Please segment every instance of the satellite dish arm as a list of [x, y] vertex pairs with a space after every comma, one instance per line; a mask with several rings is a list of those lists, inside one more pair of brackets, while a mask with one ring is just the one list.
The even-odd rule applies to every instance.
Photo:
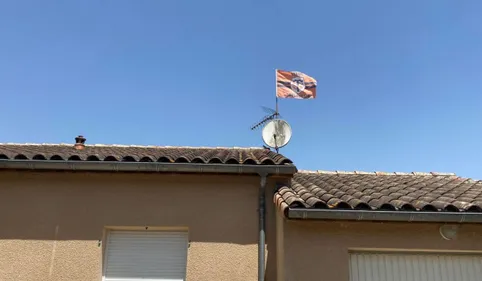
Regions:
[[275, 134], [272, 136], [274, 137], [275, 145], [275, 149], [277, 153], [279, 152], [279, 148], [277, 142], [277, 135]]

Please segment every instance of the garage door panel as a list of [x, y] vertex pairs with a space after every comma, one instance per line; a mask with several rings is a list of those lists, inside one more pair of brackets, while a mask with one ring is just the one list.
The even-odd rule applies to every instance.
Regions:
[[432, 254], [400, 253], [352, 253], [350, 256], [350, 281], [456, 281], [480, 281], [482, 277], [482, 256], [478, 255], [464, 255]]
[[120, 231], [111, 231], [107, 240], [106, 255], [106, 261], [104, 279], [106, 281], [135, 281], [139, 280], [148, 281], [180, 281], [185, 280], [187, 257], [188, 238], [186, 232], [164, 232]]

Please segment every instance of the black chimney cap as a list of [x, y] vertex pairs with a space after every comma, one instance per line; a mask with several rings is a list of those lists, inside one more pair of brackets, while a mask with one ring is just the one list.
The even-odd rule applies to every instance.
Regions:
[[81, 144], [83, 145], [85, 143], [86, 139], [87, 138], [85, 138], [81, 135], [80, 135], [76, 137], [75, 140], [76, 144]]

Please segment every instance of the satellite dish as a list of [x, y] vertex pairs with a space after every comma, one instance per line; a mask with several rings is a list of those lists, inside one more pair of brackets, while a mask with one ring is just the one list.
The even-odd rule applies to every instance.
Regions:
[[290, 125], [285, 121], [281, 119], [273, 119], [267, 123], [264, 127], [262, 131], [262, 137], [264, 142], [267, 146], [277, 149], [283, 147], [288, 144], [290, 140], [292, 135], [292, 131]]
[[443, 239], [444, 238], [446, 240], [452, 240], [456, 238], [459, 231], [460, 226], [458, 225], [454, 225], [444, 224], [446, 225], [442, 225], [439, 229], [439, 232]]

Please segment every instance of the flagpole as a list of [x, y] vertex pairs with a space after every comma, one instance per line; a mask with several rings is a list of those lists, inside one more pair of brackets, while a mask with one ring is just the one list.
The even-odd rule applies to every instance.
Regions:
[[279, 114], [278, 105], [278, 97], [276, 97], [276, 114], [278, 115]]
[[275, 69], [275, 90], [276, 104], [275, 111], [276, 109], [276, 114], [277, 116], [275, 117], [278, 117], [279, 113], [278, 106], [277, 88], [277, 69]]
[[[278, 100], [277, 91], [278, 90], [277, 85], [277, 69], [275, 69], [275, 89], [276, 105], [275, 109], [276, 111], [276, 118], [279, 118]], [[279, 149], [276, 142], [276, 134], [274, 135], [275, 141], [275, 142], [276, 148], [275, 146], [276, 153], [279, 153]]]

